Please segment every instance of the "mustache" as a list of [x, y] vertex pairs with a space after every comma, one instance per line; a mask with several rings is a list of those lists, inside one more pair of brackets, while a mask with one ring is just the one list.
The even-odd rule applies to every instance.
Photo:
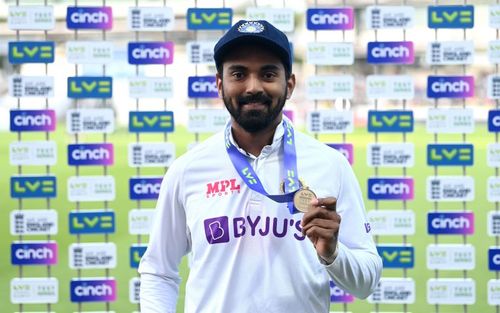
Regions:
[[237, 97], [237, 101], [239, 105], [242, 105], [250, 103], [262, 103], [268, 106], [272, 105], [272, 98], [262, 93], [257, 94], [245, 96], [239, 96]]

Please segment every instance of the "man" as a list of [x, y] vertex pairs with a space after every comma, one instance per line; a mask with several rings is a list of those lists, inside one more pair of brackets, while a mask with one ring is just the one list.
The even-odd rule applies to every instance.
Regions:
[[224, 131], [210, 138], [181, 157], [171, 166], [163, 181], [157, 206], [155, 219], [148, 248], [141, 261], [141, 312], [175, 312], [179, 283], [178, 266], [183, 256], [191, 252], [190, 272], [186, 287], [185, 312], [263, 312], [304, 313], [329, 312], [330, 296], [329, 280], [353, 295], [364, 299], [370, 294], [380, 278], [381, 262], [370, 234], [359, 186], [351, 168], [343, 155], [310, 137], [294, 131], [289, 120], [282, 116], [282, 108], [295, 88], [295, 77], [292, 73], [292, 56], [287, 36], [265, 21], [239, 21], [219, 40], [214, 49], [219, 93], [232, 118]]

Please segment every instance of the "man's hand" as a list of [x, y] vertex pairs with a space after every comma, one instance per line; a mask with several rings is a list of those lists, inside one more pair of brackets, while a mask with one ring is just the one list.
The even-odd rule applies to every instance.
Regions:
[[329, 264], [333, 262], [335, 258], [335, 254], [341, 218], [336, 212], [336, 198], [328, 197], [327, 198], [313, 199], [310, 204], [308, 212], [304, 214], [301, 225], [303, 235], [306, 235], [311, 241], [320, 257]]

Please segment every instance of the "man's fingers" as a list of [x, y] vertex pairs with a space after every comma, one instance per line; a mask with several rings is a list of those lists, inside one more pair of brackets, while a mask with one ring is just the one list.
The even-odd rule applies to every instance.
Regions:
[[309, 238], [332, 238], [336, 235], [334, 229], [324, 228], [317, 226], [311, 226], [305, 233], [305, 235]]
[[336, 205], [337, 199], [333, 197], [327, 197], [325, 198], [320, 198], [316, 199], [317, 201], [317, 206], [321, 206], [333, 211], [336, 211]]

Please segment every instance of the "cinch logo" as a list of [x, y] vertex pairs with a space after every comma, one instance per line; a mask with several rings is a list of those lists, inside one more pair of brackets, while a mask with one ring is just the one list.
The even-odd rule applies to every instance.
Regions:
[[240, 193], [240, 185], [238, 184], [237, 183], [235, 178], [227, 180], [222, 180], [210, 183], [207, 184], [206, 197], [210, 198], [218, 196], [219, 197], [236, 193]]
[[382, 246], [377, 246], [378, 253], [382, 259], [384, 268], [414, 268], [414, 247], [396, 246], [384, 246], [380, 245]]
[[112, 7], [67, 7], [67, 16], [66, 21], [68, 29], [95, 29], [110, 30], [113, 24], [112, 13]]
[[115, 216], [114, 212], [110, 211], [91, 211], [87, 212], [71, 212], [69, 215], [69, 230], [70, 234], [110, 234], [115, 232]]
[[428, 98], [466, 98], [474, 96], [474, 76], [428, 76], [427, 95]]
[[56, 176], [23, 176], [21, 177], [11, 177], [11, 198], [52, 198], [56, 197]]
[[70, 98], [112, 98], [112, 77], [93, 77], [87, 76], [85, 77], [68, 77], [67, 96]]
[[130, 263], [130, 267], [133, 268], [138, 268], [140, 261], [145, 252], [147, 248], [147, 246], [132, 246], [129, 251]]
[[368, 178], [368, 198], [371, 200], [412, 200], [414, 196], [414, 183], [412, 178]]
[[105, 279], [85, 280], [81, 280], [75, 279], [71, 280], [70, 284], [71, 302], [112, 302], [116, 300], [116, 283], [114, 279]]
[[497, 271], [500, 270], [500, 248], [489, 248], [488, 252], [488, 256], [489, 270], [493, 271]]
[[174, 119], [173, 112], [169, 111], [130, 111], [129, 114], [129, 132], [161, 132], [166, 133], [174, 131]]
[[330, 298], [331, 302], [340, 303], [350, 303], [354, 301], [354, 296], [346, 292], [340, 288], [341, 287], [336, 286], [334, 282], [330, 280], [329, 284], [330, 286]]
[[377, 64], [387, 63], [392, 64], [413, 64], [414, 60], [414, 53], [413, 42], [401, 41], [403, 42], [368, 42], [368, 50], [367, 57], [368, 63]]
[[428, 27], [433, 29], [442, 28], [474, 28], [474, 6], [470, 5], [456, 5], [444, 6], [441, 5], [437, 6], [428, 6]]
[[474, 214], [471, 212], [455, 212], [451, 213], [428, 213], [428, 234], [447, 234], [468, 235], [474, 233]]
[[72, 144], [68, 145], [68, 164], [73, 166], [92, 165], [103, 165], [108, 166], [113, 164], [114, 160], [114, 155], [113, 144], [107, 143], [101, 144]]
[[216, 83], [216, 79], [215, 76], [189, 76], [188, 79], [188, 98], [218, 98], [218, 91]]
[[474, 159], [474, 148], [472, 144], [429, 144], [427, 147], [427, 164], [431, 166], [469, 166], [473, 165]]
[[368, 132], [412, 132], [414, 123], [413, 120], [413, 111], [382, 111], [370, 110], [368, 113]]
[[336, 144], [332, 143], [330, 144], [326, 144], [330, 147], [337, 150], [338, 151], [344, 155], [351, 165], [352, 165], [354, 160], [353, 149], [353, 145], [351, 144]]
[[162, 179], [161, 177], [159, 178], [131, 178], [129, 181], [129, 191], [130, 199], [132, 200], [153, 199], [157, 199], [160, 191]]
[[54, 110], [10, 110], [10, 131], [16, 132], [37, 131], [46, 131], [44, 132], [54, 131], [56, 128], [56, 116]]
[[174, 49], [174, 42], [129, 42], [128, 47], [128, 63], [137, 65], [154, 64], [169, 64], [173, 63]]
[[11, 246], [11, 265], [52, 265], [57, 264], [58, 258], [58, 254], [57, 243], [13, 243]]
[[235, 240], [245, 236], [251, 236], [252, 238], [256, 236], [262, 237], [271, 236], [278, 238], [282, 238], [293, 233], [293, 237], [297, 240], [301, 241], [305, 239], [301, 232], [302, 230], [300, 226], [301, 221], [299, 217], [296, 221], [292, 218], [279, 219], [275, 217], [251, 216], [230, 218], [226, 216], [222, 216], [204, 220], [204, 226], [207, 242], [211, 244], [228, 243], [231, 239]]
[[500, 132], [500, 110], [490, 110], [488, 113], [488, 128], [489, 132]]
[[334, 8], [330, 9], [307, 9], [307, 28], [310, 30], [349, 30], [354, 28], [354, 16], [352, 8]]
[[189, 8], [187, 12], [187, 26], [188, 30], [221, 30], [230, 29], [232, 22], [232, 9], [226, 8]]
[[31, 41], [19, 41], [15, 42], [8, 42], [8, 59], [11, 64], [34, 63], [54, 63], [54, 55], [55, 43], [52, 41], [41, 42]]

